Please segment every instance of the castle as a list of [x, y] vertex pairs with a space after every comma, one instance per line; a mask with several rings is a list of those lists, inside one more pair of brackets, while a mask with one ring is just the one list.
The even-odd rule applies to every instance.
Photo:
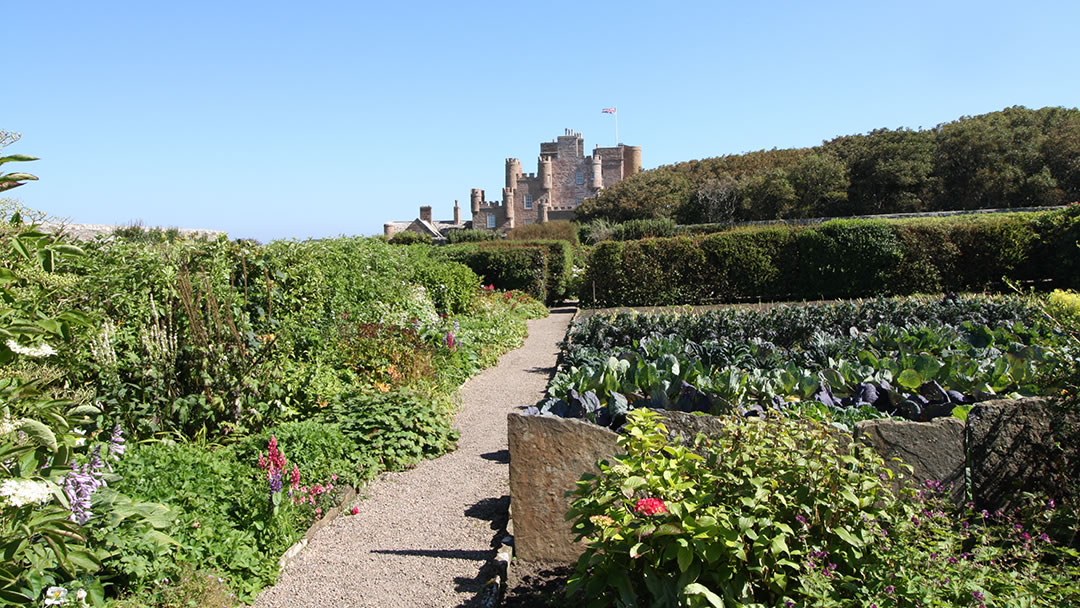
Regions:
[[516, 158], [508, 158], [505, 162], [506, 181], [502, 193], [502, 202], [485, 200], [485, 192], [480, 189], [472, 189], [470, 194], [472, 227], [506, 231], [516, 226], [558, 219], [573, 219], [573, 211], [586, 198], [594, 197], [603, 189], [641, 171], [641, 148], [637, 146], [596, 147], [591, 156], [584, 156], [584, 141], [581, 133], [569, 130], [551, 142], [541, 142], [537, 173], [522, 173], [522, 163]]
[[433, 222], [430, 206], [421, 207], [421, 217], [411, 221], [384, 223], [386, 237], [407, 229], [441, 240], [447, 230], [467, 227], [503, 231], [522, 225], [561, 219], [572, 219], [576, 208], [586, 198], [594, 197], [603, 189], [641, 171], [641, 148], [637, 146], [596, 147], [591, 156], [585, 156], [584, 140], [580, 133], [567, 129], [564, 134], [549, 142], [541, 142], [537, 173], [523, 173], [521, 163], [516, 157], [505, 160], [505, 186], [502, 190], [502, 201], [487, 201], [483, 189], [472, 189], [470, 195], [472, 221], [463, 223], [456, 200], [453, 221]]

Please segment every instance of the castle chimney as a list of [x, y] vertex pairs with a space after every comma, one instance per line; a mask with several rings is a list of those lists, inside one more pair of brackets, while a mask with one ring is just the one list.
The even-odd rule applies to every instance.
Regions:
[[454, 203], [454, 207], [453, 224], [457, 225], [461, 224], [461, 214], [459, 205], [457, 200], [455, 199]]
[[432, 208], [430, 205], [420, 206], [420, 219], [427, 222], [431, 223], [433, 215], [432, 214]]

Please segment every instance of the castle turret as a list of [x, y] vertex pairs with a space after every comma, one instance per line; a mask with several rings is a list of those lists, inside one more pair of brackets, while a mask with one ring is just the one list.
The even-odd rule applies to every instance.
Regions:
[[541, 186], [545, 191], [550, 191], [552, 188], [553, 177], [552, 176], [552, 162], [550, 156], [541, 156], [538, 161]]
[[510, 188], [503, 188], [503, 205], [505, 209], [505, 213], [508, 227], [513, 229], [514, 225], [514, 216], [515, 218], [514, 207], [513, 190]]
[[599, 154], [594, 153], [591, 158], [591, 171], [592, 175], [591, 180], [591, 188], [595, 191], [603, 189], [602, 163]]
[[461, 225], [461, 213], [459, 205], [457, 200], [455, 199], [454, 203], [453, 214], [453, 221], [454, 225]]
[[623, 179], [628, 178], [640, 172], [642, 167], [641, 154], [641, 146], [623, 146], [623, 155], [624, 159], [623, 166]]
[[470, 190], [471, 212], [474, 216], [479, 213], [480, 207], [484, 201], [484, 194], [483, 190], [474, 188]]
[[507, 158], [505, 165], [505, 187], [513, 189], [517, 187], [517, 179], [522, 173], [521, 162], [516, 158]]
[[549, 221], [548, 203], [547, 199], [543, 199], [539, 202], [538, 217], [538, 223], [545, 223]]

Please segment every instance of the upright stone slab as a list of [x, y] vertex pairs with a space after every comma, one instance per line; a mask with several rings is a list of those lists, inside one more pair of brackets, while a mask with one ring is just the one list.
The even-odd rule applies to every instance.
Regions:
[[[927, 422], [913, 422], [893, 419], [871, 420], [856, 423], [853, 433], [854, 440], [864, 442], [881, 455], [899, 480], [908, 479], [920, 488], [928, 481], [941, 482], [948, 490], [949, 495], [954, 504], [962, 504], [965, 499], [965, 479], [964, 422], [950, 417]], [[897, 463], [893, 458], [897, 458], [914, 469], [910, 474]]]
[[565, 493], [576, 489], [576, 483], [585, 472], [598, 472], [596, 461], [612, 458], [622, 450], [616, 445], [617, 433], [584, 421], [546, 416], [527, 416], [511, 413], [508, 417], [508, 439], [510, 455], [510, 493], [516, 558], [531, 561], [572, 562], [581, 554], [582, 547], [573, 541], [570, 523], [564, 519], [570, 505]]
[[1018, 400], [1001, 400], [982, 402], [971, 409], [967, 420], [968, 444], [971, 466], [972, 494], [978, 508], [994, 510], [1015, 504], [1022, 491], [1043, 492], [1051, 496], [1062, 496], [1073, 486], [1080, 473], [1080, 417], [1075, 410], [1060, 409], [1043, 397]]

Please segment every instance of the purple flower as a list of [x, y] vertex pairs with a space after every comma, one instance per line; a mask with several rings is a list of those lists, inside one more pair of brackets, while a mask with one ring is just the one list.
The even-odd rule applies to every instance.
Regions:
[[64, 476], [61, 483], [62, 488], [68, 500], [71, 513], [70, 520], [82, 525], [88, 522], [93, 516], [91, 509], [91, 496], [101, 487], [106, 485], [100, 474], [102, 463], [99, 455], [100, 445], [95, 447], [87, 464], [73, 467], [71, 472]]
[[807, 520], [803, 515], [799, 514], [794, 518], [798, 521], [798, 522], [804, 525], [807, 525]]

